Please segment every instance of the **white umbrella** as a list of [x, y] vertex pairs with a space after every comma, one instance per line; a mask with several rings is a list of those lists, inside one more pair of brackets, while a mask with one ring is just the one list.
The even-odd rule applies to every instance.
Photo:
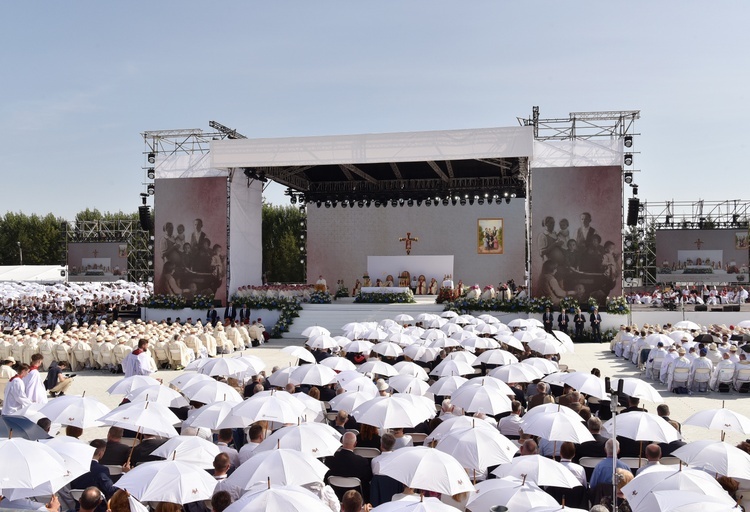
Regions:
[[486, 414], [492, 416], [505, 412], [510, 412], [512, 407], [510, 399], [497, 388], [485, 386], [470, 386], [464, 385], [458, 389], [452, 394], [451, 399], [452, 404], [461, 407], [467, 412], [477, 413], [481, 412]]
[[742, 320], [744, 321], [740, 321], [737, 325], [742, 328], [750, 328], [750, 320]]
[[447, 377], [442, 377], [436, 381], [428, 388], [428, 392], [438, 396], [450, 396], [462, 385], [469, 380], [460, 376], [445, 376]]
[[403, 447], [382, 458], [380, 464], [380, 474], [389, 476], [409, 487], [419, 489], [432, 491], [450, 495], [454, 495], [463, 492], [469, 492], [474, 490], [469, 477], [459, 462], [453, 457], [438, 450], [422, 446], [416, 447]]
[[403, 349], [396, 343], [387, 341], [383, 341], [373, 346], [371, 351], [375, 353], [379, 354], [385, 357], [400, 357], [403, 353]]
[[165, 460], [140, 464], [122, 476], [117, 483], [118, 487], [127, 491], [141, 501], [152, 501], [182, 504], [211, 499], [217, 482], [209, 473], [193, 464], [177, 460]]
[[[644, 340], [652, 347], [656, 347], [660, 341], [662, 342], [666, 348], [674, 343], [673, 338], [667, 335], [659, 333], [654, 333], [647, 336]], [[680, 339], [684, 334], [686, 333], [680, 333]]]
[[569, 353], [575, 352], [575, 347], [573, 341], [568, 334], [557, 330], [553, 330], [552, 334], [556, 339], [560, 341]]
[[412, 344], [416, 341], [416, 337], [412, 335], [402, 332], [394, 333], [388, 337], [388, 341], [398, 344], [400, 347], [404, 347], [408, 346]]
[[414, 321], [413, 317], [407, 314], [399, 314], [394, 317], [395, 321], [403, 324], [404, 323], [409, 323]]
[[563, 382], [572, 388], [578, 390], [579, 392], [587, 394], [603, 400], [608, 398], [604, 381], [600, 378], [592, 374], [583, 372], [574, 372], [568, 374], [563, 380]]
[[558, 462], [539, 455], [524, 455], [514, 458], [510, 463], [502, 465], [492, 471], [492, 474], [501, 478], [512, 476], [519, 478], [526, 478], [526, 482], [532, 482], [539, 486], [550, 486], [570, 488], [582, 485], [568, 468]]
[[560, 370], [557, 364], [547, 359], [538, 357], [532, 357], [524, 360], [523, 363], [532, 366], [537, 369], [541, 371], [545, 375], [557, 372]]
[[442, 377], [454, 375], [467, 375], [475, 373], [476, 369], [469, 364], [462, 361], [446, 359], [436, 366], [434, 370], [430, 372], [430, 375], [435, 375], [439, 377]]
[[495, 429], [470, 428], [462, 430], [454, 431], [442, 437], [436, 446], [438, 450], [452, 455], [464, 468], [479, 471], [484, 471], [490, 466], [508, 463], [513, 459], [514, 454], [518, 451], [518, 447]]
[[183, 388], [182, 392], [186, 397], [192, 401], [207, 404], [211, 404], [218, 401], [226, 401], [238, 403], [244, 400], [237, 390], [225, 383], [213, 380], [211, 381], [199, 382], [195, 382]]
[[360, 391], [365, 393], [369, 393], [374, 397], [378, 395], [378, 389], [371, 379], [362, 375], [361, 377], [345, 381], [341, 381], [339, 386], [347, 392], [352, 391]]
[[185, 372], [180, 375], [171, 381], [169, 384], [180, 390], [195, 382], [205, 382], [213, 379], [207, 375], [196, 373], [189, 372]]
[[511, 510], [522, 510], [526, 511], [536, 506], [557, 506], [555, 499], [529, 480], [523, 480], [519, 478], [488, 479], [476, 485], [477, 492], [471, 495], [467, 503], [467, 509], [473, 512], [489, 512], [492, 507], [499, 505], [504, 506]]
[[694, 322], [688, 320], [684, 320], [678, 322], [674, 324], [674, 328], [679, 329], [694, 330], [699, 331], [701, 328], [701, 326]]
[[421, 338], [424, 340], [434, 341], [441, 340], [445, 340], [447, 337], [446, 333], [436, 328], [431, 328], [433, 329], [428, 329], [422, 334]]
[[260, 358], [256, 356], [247, 354], [249, 355], [244, 355], [234, 358], [241, 361], [247, 365], [248, 369], [241, 374], [247, 377], [250, 377], [259, 373], [266, 367], [265, 362]]
[[232, 473], [227, 479], [227, 484], [246, 490], [256, 483], [261, 482], [265, 483], [269, 480], [277, 485], [303, 485], [315, 482], [322, 482], [328, 469], [324, 464], [311, 455], [290, 449], [278, 449], [266, 450], [256, 453]]
[[344, 349], [347, 353], [369, 353], [374, 345], [372, 342], [365, 340], [354, 340], [344, 347]]
[[[393, 396], [378, 396], [358, 406], [351, 414], [358, 422], [382, 428], [413, 427], [435, 415], [434, 403], [427, 398], [404, 394], [398, 394]], [[421, 398], [421, 402], [416, 400]]]
[[311, 352], [302, 347], [298, 346], [288, 346], [283, 348], [282, 347], [282, 352], [289, 354], [292, 357], [304, 361], [311, 363], [315, 363], [316, 362], [315, 358]]
[[568, 441], [578, 444], [589, 441], [595, 441], [589, 430], [582, 423], [581, 418], [573, 419], [564, 413], [559, 411], [535, 415], [530, 419], [523, 418], [521, 425], [523, 432], [539, 436], [544, 439], [555, 442], [564, 442]]
[[196, 372], [209, 376], [224, 376], [226, 377], [236, 375], [248, 371], [248, 364], [239, 358], [227, 358], [221, 357], [219, 358], [213, 358], [199, 368]]
[[232, 413], [233, 416], [237, 416], [248, 418], [253, 422], [264, 420], [282, 423], [297, 423], [299, 418], [306, 409], [305, 405], [295, 397], [283, 391], [277, 391], [273, 393], [267, 392], [256, 393], [248, 399], [236, 405]]
[[461, 361], [466, 363], [472, 366], [477, 359], [478, 358], [474, 354], [468, 351], [463, 350], [461, 351], [456, 351], [452, 352], [447, 355], [446, 360]]
[[697, 426], [713, 430], [720, 430], [722, 433], [722, 441], [726, 430], [745, 434], [750, 434], [750, 419], [743, 415], [735, 412], [729, 409], [724, 408], [722, 402], [722, 408], [718, 409], [706, 409], [693, 414], [684, 421], [683, 424]]
[[226, 508], [224, 512], [262, 512], [273, 511], [296, 512], [331, 512], [330, 508], [315, 494], [300, 486], [287, 486], [271, 487], [263, 484], [245, 494], [239, 499]]
[[423, 396], [428, 393], [429, 385], [424, 381], [410, 375], [398, 375], [390, 378], [389, 377], [388, 384], [391, 388], [400, 393], [406, 393]]
[[493, 325], [501, 323], [500, 322], [500, 320], [496, 317], [489, 314], [482, 314], [478, 316], [477, 315], [477, 319], [482, 321], [488, 324], [493, 324]]
[[325, 350], [337, 347], [339, 347], [339, 343], [335, 339], [329, 335], [318, 335], [308, 339], [305, 344], [311, 348]]
[[98, 419], [102, 423], [135, 431], [139, 431], [144, 434], [172, 437], [179, 435], [173, 426], [180, 422], [179, 418], [165, 406], [154, 402], [131, 402], [120, 406]]
[[386, 332], [378, 327], [367, 331], [359, 335], [360, 339], [379, 341], [386, 339], [388, 335]]
[[653, 442], [660, 443], [669, 443], [681, 439], [680, 433], [666, 421], [656, 415], [645, 412], [637, 411], [633, 411], [617, 415], [617, 417], [609, 420], [603, 425], [604, 429], [611, 435], [613, 434], [614, 422], [616, 418], [617, 436], [622, 436], [632, 440]]
[[318, 326], [310, 326], [302, 331], [301, 335], [309, 338], [320, 335], [330, 335], [330, 331], [324, 327]]
[[190, 427], [201, 427], [213, 430], [218, 430], [224, 428], [243, 428], [251, 423], [250, 418], [244, 418], [232, 413], [236, 403], [232, 402], [219, 401], [190, 411], [187, 418], [183, 424]]
[[528, 342], [529, 349], [544, 355], [553, 354], [564, 354], [567, 350], [561, 342], [549, 336], [549, 337], [534, 338]]
[[214, 459], [220, 452], [218, 446], [202, 438], [195, 436], [185, 436], [181, 435], [169, 439], [150, 454], [169, 460], [176, 460], [195, 465], [203, 469], [212, 469]]
[[617, 378], [612, 380], [611, 389], [618, 389], [619, 381], [623, 380], [623, 393], [629, 396], [646, 400], [657, 403], [662, 403], [664, 400], [656, 389], [651, 385], [643, 380], [636, 378], [625, 378], [619, 379]]
[[544, 375], [542, 372], [532, 366], [521, 363], [516, 363], [493, 369], [489, 374], [491, 376], [499, 379], [507, 383], [520, 382], [520, 383], [531, 382], [537, 379], [541, 379]]
[[[415, 361], [423, 361], [428, 362], [434, 360], [433, 354], [433, 350], [421, 344], [415, 343], [404, 348], [404, 355]], [[436, 357], [438, 351], [434, 349], [434, 356]]]
[[409, 375], [420, 379], [425, 381], [429, 381], [429, 377], [425, 369], [413, 362], [409, 361], [401, 361], [393, 365], [400, 375]]
[[387, 377], [398, 375], [398, 371], [391, 365], [380, 360], [375, 359], [371, 359], [360, 365], [357, 371], [360, 373], [370, 373], [380, 375]]
[[108, 394], [120, 394], [124, 395], [136, 388], [153, 385], [160, 385], [161, 383], [157, 380], [151, 377], [138, 375], [135, 375], [130, 377], [124, 378], [116, 382], [106, 390]]
[[295, 384], [303, 384], [323, 386], [333, 383], [336, 379], [336, 374], [334, 370], [326, 366], [315, 364], [307, 364], [297, 368], [289, 375], [289, 381]]
[[289, 382], [289, 378], [292, 372], [299, 367], [295, 366], [290, 366], [278, 370], [272, 373], [268, 378], [268, 382], [273, 386], [284, 388]]
[[327, 367], [339, 372], [344, 371], [356, 371], [356, 366], [351, 361], [343, 357], [333, 356], [335, 357], [329, 357], [321, 361], [320, 364]]
[[534, 507], [528, 510], [528, 512], [588, 512], [588, 509], [574, 508], [558, 504], [553, 506], [544, 506]]
[[529, 410], [524, 414], [523, 419], [527, 421], [539, 415], [545, 415], [551, 413], [555, 413], [559, 412], [567, 416], [573, 420], [581, 421], [583, 419], [577, 413], [568, 407], [553, 403], [548, 403], [539, 405]]
[[489, 429], [497, 431], [496, 427], [487, 421], [469, 416], [463, 416], [445, 415], [440, 418], [443, 420], [430, 434], [425, 440], [425, 446], [434, 441], [439, 441], [446, 436], [452, 433], [473, 428], [486, 430]]
[[[148, 386], [136, 389], [127, 394], [125, 398], [132, 402], [146, 401], [157, 402], [167, 407], [185, 407], [190, 404], [179, 392], [166, 386], [160, 385]], [[101, 414], [106, 414], [107, 411]]]
[[498, 349], [486, 351], [479, 355], [473, 364], [474, 366], [478, 366], [483, 363], [487, 364], [500, 366], [509, 364], [518, 363], [518, 358], [506, 350]]
[[110, 409], [95, 398], [82, 396], [66, 395], [50, 401], [42, 406], [39, 412], [49, 419], [53, 423], [58, 423], [64, 425], [69, 425], [82, 428], [97, 427], [103, 425], [97, 419], [111, 411]]
[[20, 438], [13, 438], [9, 439], [0, 439], [0, 489], [33, 488], [51, 480], [62, 478], [66, 475], [65, 463], [62, 457], [52, 448], [44, 444]]
[[739, 512], [739, 509], [735, 501], [730, 498], [728, 494], [718, 495], [709, 495], [697, 492], [687, 492], [683, 490], [671, 490], [667, 491], [654, 491], [650, 493], [648, 498], [640, 503], [644, 506], [633, 508], [633, 512], [644, 512], [654, 510], [658, 510], [661, 512], [703, 512], [707, 510], [711, 510], [711, 512], [728, 512], [730, 511]]
[[329, 401], [332, 411], [338, 411], [343, 410], [348, 412], [354, 410], [362, 404], [377, 396], [377, 390], [373, 395], [371, 392], [355, 391], [349, 391], [338, 395]]
[[466, 332], [462, 327], [454, 323], [446, 323], [439, 328], [449, 336], [453, 338], [454, 335], [458, 333], [462, 333]]
[[253, 452], [255, 454], [269, 450], [288, 449], [307, 454], [314, 458], [326, 457], [331, 456], [341, 447], [341, 434], [335, 429], [324, 423], [303, 423], [299, 425], [282, 427], [261, 442]]
[[468, 350], [473, 352], [477, 350], [486, 350], [499, 349], [500, 345], [494, 338], [488, 337], [469, 337], [461, 340], [460, 341], [461, 346]]
[[11, 500], [26, 498], [34, 496], [52, 495], [76, 478], [90, 471], [90, 462], [96, 450], [87, 443], [72, 437], [62, 436], [40, 441], [62, 458], [65, 474], [52, 479], [32, 488], [12, 488], [6, 487], [2, 489], [2, 495]]
[[499, 342], [503, 343], [509, 347], [514, 348], [520, 351], [524, 350], [523, 344], [515, 337], [511, 334], [507, 333], [502, 333], [495, 335], [495, 339]]
[[398, 500], [384, 503], [372, 509], [371, 512], [456, 512], [457, 509], [440, 501], [439, 499], [432, 497], [425, 498], [424, 496], [410, 495], [412, 496], [406, 496]]
[[750, 480], [750, 454], [722, 441], [708, 440], [698, 440], [681, 447], [671, 454], [688, 464], [701, 466], [721, 475], [737, 479]]
[[514, 396], [513, 390], [504, 382], [494, 377], [488, 376], [473, 377], [464, 385], [469, 386], [484, 386], [497, 389], [504, 395], [509, 396]]
[[542, 380], [544, 382], [561, 387], [565, 386], [565, 380], [569, 374], [564, 372], [557, 371], [546, 375]]
[[655, 466], [650, 472], [639, 475], [622, 488], [622, 492], [633, 510], [662, 510], [654, 506], [653, 497], [649, 498], [650, 493], [657, 491], [678, 490], [682, 492], [693, 492], [713, 497], [719, 499], [723, 496], [727, 496], [726, 492], [712, 476], [703, 471], [670, 465]]

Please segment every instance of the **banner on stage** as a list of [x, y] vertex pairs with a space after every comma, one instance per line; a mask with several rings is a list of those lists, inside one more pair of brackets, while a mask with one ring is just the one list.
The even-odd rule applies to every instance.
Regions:
[[622, 293], [621, 273], [622, 269], [622, 179], [620, 166], [533, 168], [532, 173], [531, 245], [532, 296], [548, 296], [556, 305], [565, 296], [574, 297], [580, 304], [592, 297], [602, 304], [607, 297], [618, 296]]
[[503, 254], [503, 218], [477, 219], [477, 254]]
[[167, 294], [182, 295], [189, 301], [196, 295], [214, 295], [215, 299], [225, 302], [227, 297], [226, 273], [227, 263], [227, 179], [223, 177], [155, 179], [155, 223], [154, 290], [156, 294]]

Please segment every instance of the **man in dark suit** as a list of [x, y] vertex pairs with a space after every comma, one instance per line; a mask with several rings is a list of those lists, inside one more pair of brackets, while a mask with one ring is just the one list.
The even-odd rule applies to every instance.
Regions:
[[225, 324], [227, 320], [236, 321], [237, 315], [237, 311], [232, 301], [229, 301], [226, 308], [225, 309], [223, 318], [225, 322]]
[[152, 455], [150, 454], [168, 440], [154, 437], [156, 436], [150, 435], [144, 435], [142, 441], [133, 450], [131, 458], [131, 466], [134, 466], [140, 463], [153, 461], [164, 460], [164, 458]]
[[[370, 460], [354, 453], [353, 451], [356, 446], [356, 435], [351, 432], [346, 432], [342, 438], [342, 447], [333, 456], [326, 459], [326, 464], [329, 470], [325, 476], [326, 479], [330, 476], [357, 477], [361, 480], [364, 501], [369, 503], [370, 495], [370, 483], [372, 479], [372, 470]], [[334, 488], [340, 500], [343, 496], [343, 490]]]
[[568, 314], [566, 310], [563, 308], [557, 318], [558, 328], [562, 333], [568, 334], [568, 328], [570, 319]]
[[248, 306], [244, 303], [239, 311], [240, 323], [244, 325], [244, 324], [248, 324], [250, 320], [250, 309], [246, 307]]
[[583, 457], [606, 457], [605, 446], [607, 439], [600, 435], [600, 432], [602, 424], [599, 418], [592, 416], [587, 422], [587, 427], [595, 440], [582, 443], [576, 447], [576, 452], [574, 460], [576, 463]]
[[590, 319], [592, 334], [593, 341], [599, 343], [602, 341], [601, 334], [601, 321], [602, 319], [596, 306], [590, 316]]
[[[106, 499], [110, 499], [116, 490], [110, 476], [109, 469], [99, 462], [105, 451], [106, 445], [106, 441], [99, 439], [91, 441], [90, 446], [94, 447], [95, 451], [90, 466], [90, 471], [74, 479], [70, 484], [70, 489], [86, 489], [90, 487], [96, 487], [103, 493]], [[103, 509], [106, 510], [106, 504]]]
[[554, 315], [548, 306], [544, 311], [542, 320], [544, 329], [546, 332], [551, 333], [553, 329]]
[[213, 305], [211, 305], [211, 306], [207, 313], [207, 318], [206, 316], [207, 322], [211, 323], [212, 327], [215, 327], [218, 321], [218, 313]]
[[123, 465], [126, 461], [133, 445], [127, 445], [122, 443], [123, 429], [119, 427], [110, 427], [107, 435], [105, 451], [103, 455], [99, 460], [101, 464], [108, 465]]
[[584, 326], [586, 321], [585, 317], [586, 316], [582, 314], [580, 309], [576, 309], [576, 314], [574, 315], [575, 337], [577, 340], [583, 336]]

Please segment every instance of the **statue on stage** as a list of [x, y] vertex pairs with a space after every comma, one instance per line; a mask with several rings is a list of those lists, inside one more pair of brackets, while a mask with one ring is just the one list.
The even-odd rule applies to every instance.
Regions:
[[363, 287], [372, 287], [372, 283], [370, 278], [368, 274], [366, 273], [363, 277]]
[[417, 242], [420, 240], [416, 237], [412, 238], [410, 232], [407, 232], [406, 237], [401, 237], [399, 238], [399, 242], [405, 242], [405, 246], [406, 254], [409, 255], [412, 248], [412, 242]]
[[409, 288], [411, 285], [411, 277], [409, 272], [408, 271], [404, 271], [399, 274], [399, 287], [405, 287]]
[[427, 295], [428, 293], [428, 286], [426, 280], [426, 278], [423, 274], [419, 276], [416, 288], [416, 295]]
[[355, 297], [360, 294], [361, 284], [359, 279], [356, 279], [354, 286], [352, 290], [352, 297]]
[[383, 284], [384, 287], [394, 287], [394, 280], [393, 276], [389, 274], [386, 278], [386, 280]]

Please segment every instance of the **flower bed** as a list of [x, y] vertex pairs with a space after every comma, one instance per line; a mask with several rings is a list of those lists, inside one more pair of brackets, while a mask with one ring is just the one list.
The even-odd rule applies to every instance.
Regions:
[[416, 303], [413, 294], [410, 289], [409, 291], [401, 293], [360, 293], [354, 300], [355, 303]]

